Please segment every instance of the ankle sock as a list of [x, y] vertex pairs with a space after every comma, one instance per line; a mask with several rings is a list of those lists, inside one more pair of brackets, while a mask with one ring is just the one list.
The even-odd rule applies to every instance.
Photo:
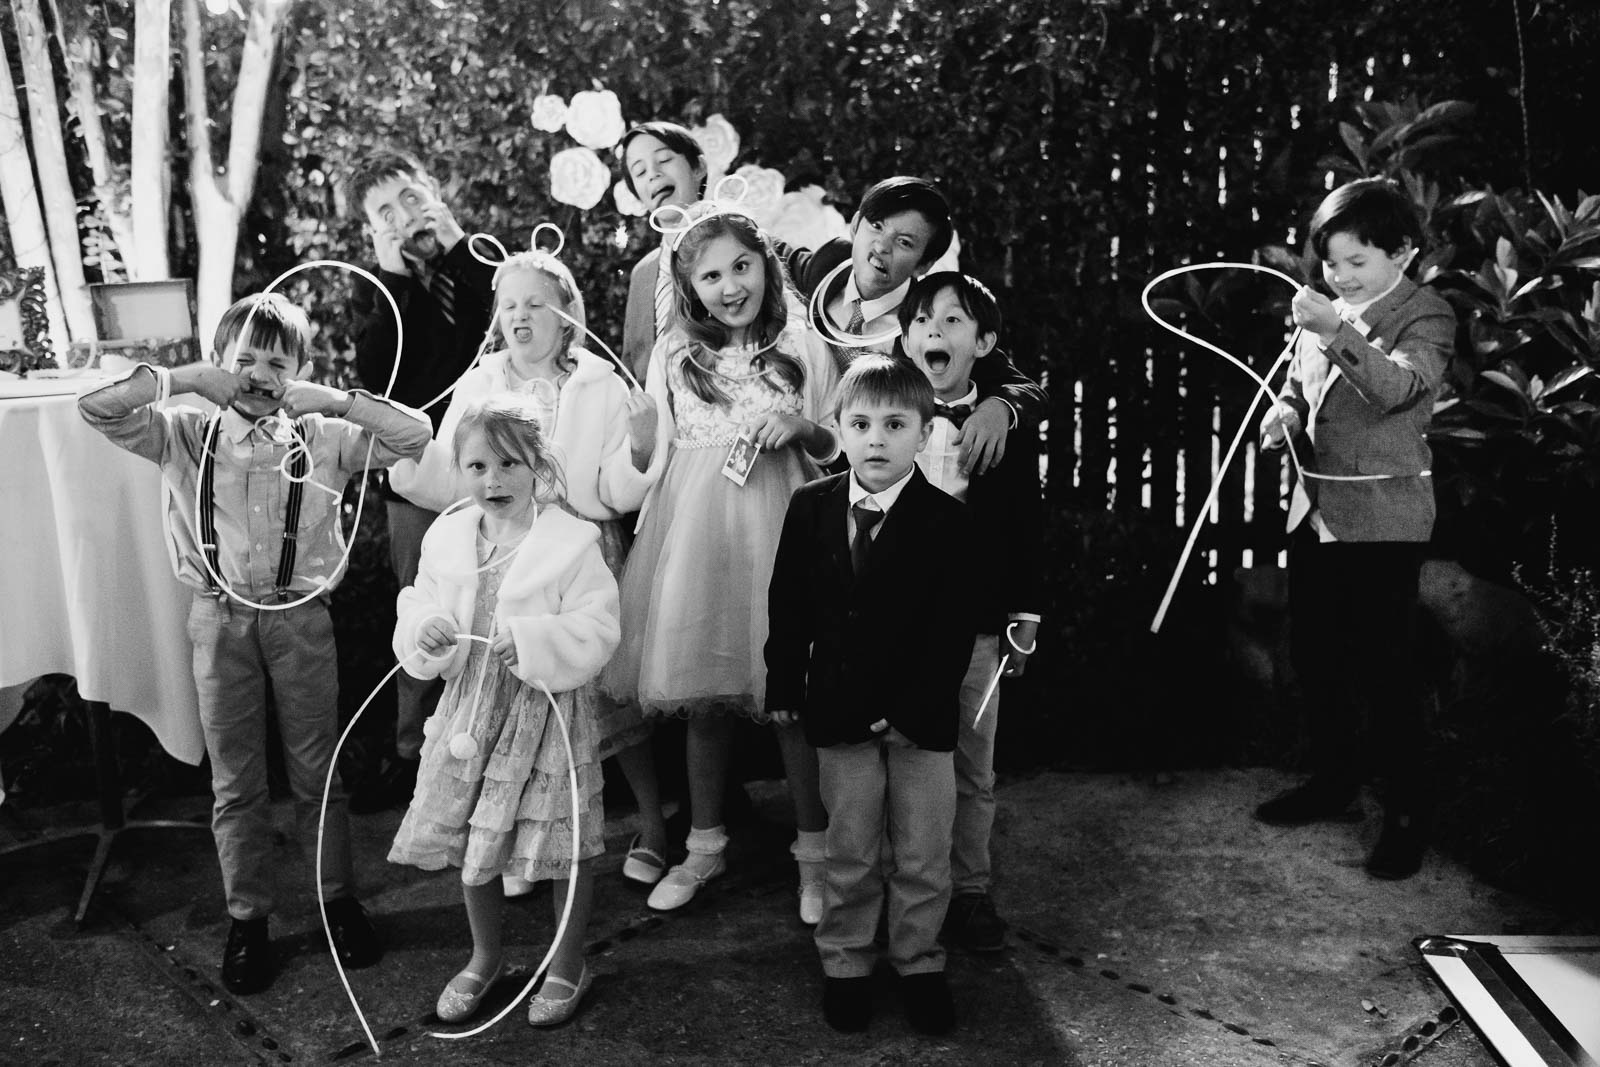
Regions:
[[691, 828], [686, 845], [688, 853], [683, 866], [697, 875], [705, 875], [714, 868], [728, 842], [728, 837], [723, 825], [705, 829]]

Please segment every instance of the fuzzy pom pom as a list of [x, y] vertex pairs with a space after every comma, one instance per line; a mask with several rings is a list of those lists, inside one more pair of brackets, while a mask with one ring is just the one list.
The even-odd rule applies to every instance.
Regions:
[[459, 760], [470, 760], [478, 754], [478, 743], [470, 734], [461, 733], [454, 736], [450, 742], [450, 751], [453, 757]]
[[443, 728], [443, 717], [437, 714], [433, 714], [426, 719], [423, 726], [423, 733], [426, 738], [431, 739], [437, 736]]

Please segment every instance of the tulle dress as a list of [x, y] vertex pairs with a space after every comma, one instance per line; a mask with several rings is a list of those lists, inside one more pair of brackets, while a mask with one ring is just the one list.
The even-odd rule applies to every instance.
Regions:
[[[530, 881], [568, 877], [573, 855], [572, 824], [573, 802], [565, 744], [544, 693], [518, 679], [484, 643], [473, 641], [464, 671], [448, 681], [435, 713], [427, 720], [415, 795], [388, 854], [388, 861], [433, 870], [459, 866], [464, 884], [482, 885], [506, 873]], [[555, 696], [566, 721], [578, 777], [579, 860], [594, 858], [604, 853], [603, 779], [598, 756], [599, 723], [593, 707], [595, 692], [592, 684]], [[471, 633], [488, 638], [497, 594], [510, 558], [480, 574]], [[477, 754], [460, 760], [450, 750], [451, 738], [468, 729], [477, 743]], [[479, 534], [477, 549], [480, 563], [487, 562], [493, 546]]]
[[673, 329], [658, 340], [648, 380], [654, 393], [665, 380], [668, 403], [661, 405], [673, 422], [673, 438], [664, 473], [646, 500], [640, 525], [620, 582], [622, 640], [601, 678], [602, 691], [622, 703], [639, 705], [646, 717], [734, 712], [766, 722], [764, 647], [768, 632], [768, 588], [783, 522], [793, 490], [821, 475], [818, 465], [797, 442], [776, 452], [761, 451], [742, 487], [723, 475], [724, 464], [741, 428], [765, 412], [780, 412], [822, 422], [829, 411], [839, 375], [823, 343], [792, 317], [778, 344], [801, 360], [807, 380], [798, 391], [772, 373], [756, 373], [752, 348], [732, 347], [698, 357], [730, 399], [726, 404], [707, 403], [686, 386], [681, 368], [690, 351], [682, 331]]
[[[651, 736], [652, 727], [635, 704], [614, 700], [600, 693], [596, 687], [589, 685], [584, 703], [598, 719], [599, 759], [603, 760], [628, 749]], [[548, 438], [553, 438], [559, 412], [559, 395], [567, 376], [555, 385], [544, 379], [524, 379], [508, 372], [505, 376], [509, 391], [526, 399], [534, 406]], [[563, 500], [561, 506], [576, 517], [594, 522], [600, 532], [599, 546], [604, 560], [614, 577], [620, 580], [628, 550], [628, 533], [622, 519], [594, 519], [584, 515]]]

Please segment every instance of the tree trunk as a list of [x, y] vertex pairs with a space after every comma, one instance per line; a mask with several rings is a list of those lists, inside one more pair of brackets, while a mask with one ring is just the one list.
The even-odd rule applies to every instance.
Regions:
[[133, 86], [132, 172], [131, 179], [133, 245], [127, 265], [134, 280], [155, 280], [169, 277], [167, 221], [170, 197], [169, 152], [170, 0], [135, 0], [135, 49]]
[[29, 100], [28, 112], [34, 157], [57, 280], [69, 334], [62, 342], [94, 339], [95, 333], [91, 305], [82, 264], [83, 252], [77, 224], [77, 205], [68, 168], [62, 126], [62, 115], [55, 87], [55, 72], [50, 59], [48, 40], [39, 0], [12, 0], [13, 14]]
[[221, 175], [214, 168], [205, 91], [205, 70], [198, 0], [183, 0], [185, 93], [192, 196], [200, 258], [197, 291], [201, 339], [210, 339], [221, 316], [231, 302], [240, 222], [253, 194], [262, 126], [277, 40], [290, 0], [254, 0], [250, 7], [249, 21], [232, 102], [227, 167]]
[[58, 363], [63, 365], [68, 336], [37, 194], [33, 181], [33, 169], [22, 125], [17, 95], [11, 73], [9, 51], [0, 35], [0, 201], [4, 207], [16, 263], [22, 267], [43, 267], [45, 275], [48, 324]]
[[98, 266], [105, 281], [125, 281], [134, 247], [132, 219], [127, 208], [126, 189], [119, 187], [102, 123], [94, 76], [98, 64], [97, 47], [89, 20], [76, 15], [75, 0], [69, 0], [67, 5], [51, 0], [51, 9], [57, 29], [70, 85], [69, 109], [76, 118], [95, 185], [94, 192], [109, 231], [114, 257], [103, 253]]

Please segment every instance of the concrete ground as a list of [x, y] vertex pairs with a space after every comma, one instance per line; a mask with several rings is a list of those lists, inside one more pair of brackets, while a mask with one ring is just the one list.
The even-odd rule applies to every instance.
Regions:
[[[1483, 885], [1450, 860], [1431, 854], [1421, 875], [1398, 884], [1370, 880], [1360, 866], [1377, 820], [1286, 830], [1258, 825], [1248, 810], [1287, 781], [1278, 772], [1223, 770], [1160, 777], [1052, 772], [1003, 782], [996, 838], [997, 902], [1014, 927], [1008, 950], [986, 958], [952, 953], [949, 971], [959, 1008], [958, 1029], [946, 1040], [923, 1038], [905, 1024], [885, 974], [871, 1032], [853, 1037], [831, 1032], [819, 1017], [820, 972], [808, 934], [794, 916], [794, 877], [780, 785], [753, 782], [758, 818], [736, 832], [729, 872], [681, 912], [655, 915], [619, 871], [629, 820], [611, 822], [589, 940], [596, 985], [574, 1023], [553, 1031], [532, 1031], [520, 1010], [474, 1039], [433, 1038], [432, 1004], [442, 984], [465, 962], [469, 939], [455, 879], [391, 866], [383, 860], [399, 812], [354, 818], [362, 894], [390, 945], [383, 963], [349, 977], [386, 1062], [405, 1064], [1060, 1064], [1087, 1067], [1250, 1067], [1271, 1065], [1487, 1067], [1495, 1062], [1423, 968], [1412, 938], [1436, 933], [1595, 933], [1589, 922]], [[79, 837], [0, 857], [0, 1065], [373, 1063], [375, 1058], [315, 926], [310, 867], [286, 838], [281, 848], [284, 901], [272, 928], [282, 967], [270, 991], [241, 999], [223, 992], [216, 971], [227, 927], [209, 835], [203, 830], [129, 832], [116, 843], [109, 872], [81, 929], [71, 919], [93, 844]], [[506, 940], [520, 969], [490, 996], [502, 1008], [527, 979], [554, 925], [546, 889], [511, 905]], [[7, 814], [3, 826], [57, 827], [89, 813], [65, 808]], [[135, 814], [206, 817], [204, 799], [183, 797]]]

